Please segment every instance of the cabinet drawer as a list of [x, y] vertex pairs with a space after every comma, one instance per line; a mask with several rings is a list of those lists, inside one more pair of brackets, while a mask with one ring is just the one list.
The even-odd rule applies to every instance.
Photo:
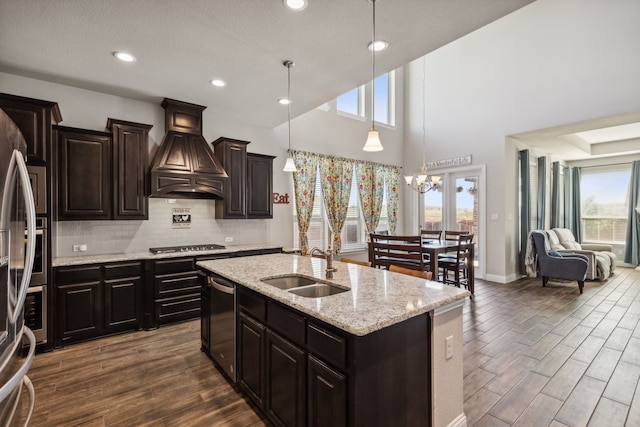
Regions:
[[257, 319], [264, 322], [266, 317], [266, 299], [257, 294], [247, 290], [242, 287], [237, 287], [237, 298], [239, 309], [250, 314]]
[[133, 277], [140, 277], [142, 274], [142, 264], [139, 262], [133, 262], [135, 263], [115, 264], [109, 265], [105, 265], [105, 279], [113, 279]]
[[57, 268], [55, 271], [55, 275], [57, 284], [66, 284], [90, 281], [96, 281], [100, 279], [100, 268], [99, 264], [94, 266], [89, 266], [69, 267]]
[[158, 320], [160, 324], [165, 324], [199, 317], [200, 313], [200, 293], [173, 298], [169, 298], [156, 301], [156, 312], [158, 316]]
[[194, 258], [185, 258], [181, 259], [161, 260], [155, 261], [155, 274], [158, 275], [176, 273], [181, 273], [195, 270], [194, 262]]
[[309, 322], [307, 329], [307, 342], [309, 351], [337, 367], [343, 369], [346, 367], [346, 340], [345, 338], [314, 323]]
[[171, 274], [156, 276], [156, 298], [164, 298], [187, 293], [193, 293], [199, 291], [200, 288], [196, 271], [192, 272], [189, 272], [177, 274]]
[[267, 324], [282, 335], [300, 346], [305, 346], [306, 319], [302, 316], [270, 300], [268, 301], [267, 320]]

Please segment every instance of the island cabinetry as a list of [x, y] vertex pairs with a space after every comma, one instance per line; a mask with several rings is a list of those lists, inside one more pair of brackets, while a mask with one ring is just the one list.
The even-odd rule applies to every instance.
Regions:
[[229, 176], [228, 185], [225, 189], [225, 198], [221, 200], [216, 200], [216, 218], [220, 219], [243, 218], [251, 219], [272, 218], [273, 214], [273, 202], [272, 198], [273, 190], [273, 156], [257, 154], [247, 152], [247, 145], [251, 142], [222, 137], [212, 142], [216, 156]]
[[51, 144], [52, 132], [52, 127], [61, 121], [62, 117], [57, 103], [7, 94], [0, 94], [0, 106], [15, 123], [18, 127], [23, 135], [27, 144], [27, 152], [28, 164], [33, 165], [45, 165], [47, 161], [48, 148]]
[[124, 331], [139, 329], [141, 324], [141, 302], [143, 275], [142, 263], [138, 261], [117, 263], [84, 265], [65, 267], [55, 267], [54, 272], [56, 323], [55, 345], [57, 346]]
[[[323, 419], [333, 418], [336, 422], [326, 426], [345, 425], [347, 418], [345, 389], [338, 390], [341, 395], [333, 395], [328, 399], [326, 386], [321, 393], [311, 395], [308, 391], [312, 383], [308, 383], [308, 358], [312, 357], [317, 364], [330, 371], [326, 364], [313, 356], [307, 345], [307, 318], [302, 314], [238, 285], [238, 381], [241, 388], [247, 395], [265, 414], [275, 426], [307, 426], [307, 405], [315, 411], [331, 411], [331, 417], [323, 414], [313, 424], [321, 427]], [[344, 378], [343, 374], [333, 372], [339, 378]], [[339, 401], [335, 407], [330, 405], [335, 401]], [[319, 400], [310, 401], [308, 396]]]

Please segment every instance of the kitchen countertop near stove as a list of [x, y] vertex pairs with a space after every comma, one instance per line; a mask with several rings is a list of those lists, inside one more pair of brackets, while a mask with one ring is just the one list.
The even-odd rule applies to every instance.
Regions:
[[[471, 294], [466, 290], [394, 272], [335, 261], [334, 265], [337, 269], [332, 280], [325, 279], [326, 262], [324, 259], [287, 254], [272, 254], [253, 257], [232, 258], [197, 262], [197, 266], [218, 274], [241, 285], [357, 336], [362, 336], [465, 298]], [[312, 277], [322, 282], [334, 284], [351, 291], [320, 298], [304, 298], [265, 283], [260, 279], [294, 274]]]
[[245, 251], [275, 249], [282, 248], [282, 245], [259, 244], [254, 245], [240, 245], [228, 246], [224, 249], [204, 250], [154, 254], [148, 251], [143, 252], [95, 255], [90, 255], [53, 258], [52, 263], [53, 267], [67, 266], [87, 264], [94, 264], [112, 262], [137, 260], [158, 259], [174, 258], [194, 256], [204, 256], [208, 255], [232, 253]]

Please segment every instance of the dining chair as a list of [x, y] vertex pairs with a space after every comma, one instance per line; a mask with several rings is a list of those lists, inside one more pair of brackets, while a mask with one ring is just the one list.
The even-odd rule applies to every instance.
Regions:
[[408, 236], [404, 236], [386, 235], [371, 233], [370, 238], [371, 258], [373, 267], [388, 269], [392, 265], [396, 265], [415, 270], [423, 271], [429, 269], [429, 262], [425, 259], [425, 255], [422, 250], [422, 239], [420, 235]]
[[428, 280], [432, 280], [433, 274], [431, 271], [421, 271], [407, 268], [396, 265], [392, 265], [389, 267], [389, 271], [405, 274]]
[[[448, 284], [452, 284], [458, 287], [464, 286], [469, 287], [468, 279], [470, 275], [467, 270], [474, 267], [470, 258], [470, 245], [472, 245], [473, 235], [471, 234], [460, 234], [457, 238], [458, 244], [456, 250], [456, 256], [452, 258], [450, 257], [443, 257], [438, 259], [438, 265], [442, 272], [442, 282]], [[449, 274], [454, 274], [452, 279]]]
[[346, 263], [355, 264], [363, 266], [371, 267], [371, 262], [367, 261], [362, 261], [344, 257], [341, 257], [341, 259], [339, 261]]
[[436, 240], [440, 240], [442, 235], [442, 230], [421, 230], [421, 234], [422, 238], [427, 240], [430, 239]]
[[444, 233], [444, 239], [447, 240], [457, 240], [457, 239], [459, 235], [472, 234], [468, 231], [450, 230], [445, 230]]

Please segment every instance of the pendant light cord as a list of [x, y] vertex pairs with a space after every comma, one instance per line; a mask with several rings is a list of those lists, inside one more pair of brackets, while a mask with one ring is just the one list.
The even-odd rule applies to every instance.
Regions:
[[423, 79], [422, 83], [423, 83], [422, 91], [423, 113], [422, 123], [423, 141], [423, 166], [426, 165], [426, 123], [425, 125], [426, 119], [426, 101], [425, 92], [426, 76], [425, 78], [426, 73], [426, 69], [425, 65], [426, 59], [425, 60], [426, 54], [423, 58]]
[[374, 125], [375, 119], [375, 41], [376, 43], [375, 34], [375, 6], [376, 0], [372, 0], [373, 8], [373, 14], [372, 37], [372, 87], [372, 125], [371, 130], [375, 130], [375, 123]]
[[290, 72], [292, 64], [290, 61], [287, 63], [288, 77], [288, 85], [287, 89], [288, 93], [287, 95], [288, 101], [287, 107], [288, 113], [288, 140], [289, 156], [291, 153], [291, 98], [291, 91], [290, 86], [291, 88], [290, 79]]

